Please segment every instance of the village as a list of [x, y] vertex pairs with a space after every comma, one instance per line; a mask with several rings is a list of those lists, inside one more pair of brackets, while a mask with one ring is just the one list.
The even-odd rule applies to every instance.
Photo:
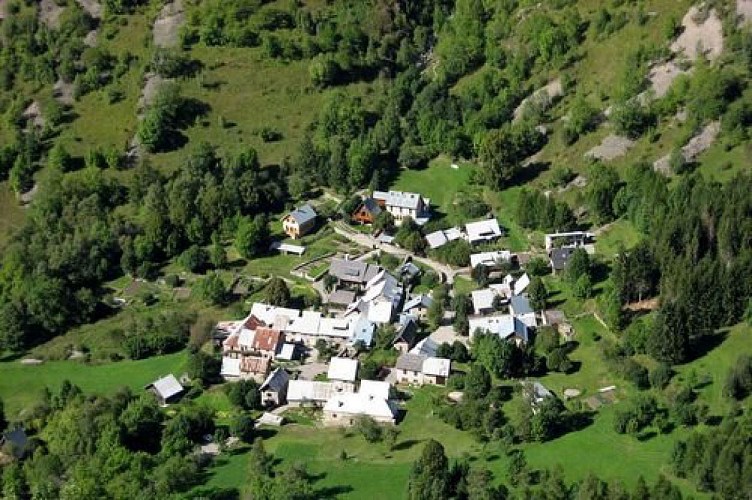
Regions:
[[[363, 416], [384, 425], [397, 425], [404, 416], [400, 388], [428, 385], [445, 386], [453, 370], [453, 360], [442, 355], [458, 343], [469, 349], [477, 335], [493, 335], [522, 347], [532, 343], [538, 327], [551, 326], [565, 342], [573, 339], [574, 331], [561, 310], [534, 308], [527, 291], [532, 279], [525, 269], [526, 257], [504, 249], [488, 250], [505, 233], [496, 218], [490, 217], [426, 235], [426, 242], [432, 250], [462, 238], [476, 250], [470, 256], [470, 267], [453, 272], [488, 276], [486, 287], [471, 291], [471, 309], [468, 313], [469, 336], [458, 333], [453, 325], [454, 312], [442, 309], [438, 327], [432, 330], [427, 319], [435, 302], [430, 292], [413, 292], [415, 280], [426, 267], [414, 264], [414, 256], [401, 251], [402, 261], [394, 271], [364, 259], [335, 256], [329, 259], [326, 273], [317, 280], [327, 285], [320, 287], [326, 298], [320, 310], [290, 308], [255, 301], [244, 319], [220, 321], [214, 328], [213, 339], [222, 356], [220, 377], [228, 383], [252, 379], [257, 385], [265, 411], [256, 424], [282, 425], [285, 411], [296, 407], [314, 410], [322, 426], [350, 426]], [[383, 211], [389, 213], [397, 226], [408, 220], [424, 225], [431, 217], [430, 201], [417, 193], [377, 191], [363, 199], [351, 216], [351, 224], [369, 227]], [[592, 251], [593, 234], [584, 232], [546, 234], [545, 245], [552, 273], [563, 272], [576, 248]], [[282, 218], [283, 230], [294, 241], [316, 229], [318, 213], [307, 203]], [[164, 405], [179, 398], [183, 391], [180, 382], [171, 374], [149, 386]], [[360, 360], [373, 348], [378, 336], [382, 348], [395, 351], [393, 364], [364, 371]], [[525, 381], [532, 389], [531, 404], [536, 405], [544, 397], [557, 397], [536, 381]], [[395, 249], [392, 236], [379, 232], [376, 254]], [[275, 242], [271, 249], [302, 255], [306, 249], [295, 244]], [[449, 397], [461, 401], [462, 391], [452, 391]]]

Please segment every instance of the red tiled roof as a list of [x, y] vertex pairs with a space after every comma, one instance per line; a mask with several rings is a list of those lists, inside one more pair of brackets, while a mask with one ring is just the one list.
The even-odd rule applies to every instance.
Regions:
[[252, 357], [243, 357], [241, 360], [240, 367], [241, 371], [254, 374], [261, 374], [265, 375], [268, 373], [269, 369], [270, 360], [268, 358]]
[[254, 315], [250, 315], [246, 320], [243, 325], [246, 328], [250, 330], [255, 330], [260, 326], [264, 326], [264, 323], [258, 318]]
[[257, 350], [266, 351], [276, 351], [278, 345], [283, 338], [283, 334], [279, 331], [271, 328], [263, 327], [257, 327], [256, 332], [252, 347]]

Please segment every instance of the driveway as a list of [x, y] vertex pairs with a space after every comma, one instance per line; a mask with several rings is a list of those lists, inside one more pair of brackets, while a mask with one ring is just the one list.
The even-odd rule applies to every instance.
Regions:
[[336, 224], [334, 227], [335, 232], [351, 241], [374, 250], [379, 249], [391, 254], [405, 257], [409, 256], [414, 260], [432, 269], [439, 274], [445, 276], [447, 284], [452, 284], [455, 276], [459, 271], [447, 265], [428, 258], [417, 256], [406, 250], [392, 245], [379, 242], [377, 239], [369, 235], [349, 230], [343, 224]]

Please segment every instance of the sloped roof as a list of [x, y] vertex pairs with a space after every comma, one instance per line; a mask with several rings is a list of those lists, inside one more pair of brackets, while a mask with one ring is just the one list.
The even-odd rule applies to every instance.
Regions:
[[554, 270], [563, 270], [567, 265], [572, 254], [574, 253], [575, 249], [568, 247], [563, 248], [556, 248], [551, 250], [550, 257], [551, 263]]
[[369, 264], [365, 262], [345, 259], [332, 259], [329, 270], [329, 274], [341, 280], [356, 283], [366, 283], [379, 273], [381, 267]]
[[277, 359], [284, 360], [293, 360], [296, 356], [296, 344], [290, 343], [285, 343], [277, 356]]
[[408, 318], [399, 326], [393, 342], [392, 344], [402, 341], [406, 342], [409, 345], [413, 345], [417, 336], [418, 332], [418, 326], [415, 320], [411, 318]]
[[469, 241], [472, 242], [490, 240], [500, 237], [502, 234], [497, 219], [493, 218], [494, 219], [486, 219], [465, 224], [465, 230]]
[[404, 312], [408, 312], [411, 310], [419, 307], [428, 308], [433, 304], [433, 299], [429, 296], [425, 294], [420, 294], [411, 298], [404, 303], [402, 310]]
[[427, 375], [446, 377], [449, 376], [451, 368], [451, 361], [445, 358], [429, 357], [424, 360], [422, 367], [422, 372]]
[[361, 204], [356, 211], [357, 212], [364, 208], [368, 212], [374, 217], [381, 213], [382, 210], [378, 203], [372, 197], [367, 197], [362, 200]]
[[420, 372], [422, 371], [423, 363], [426, 358], [423, 355], [407, 353], [399, 356], [395, 365], [396, 369], [409, 371]]
[[481, 314], [485, 310], [489, 309], [493, 309], [493, 304], [496, 293], [492, 289], [488, 289], [476, 290], [471, 292], [473, 307], [476, 314]]
[[529, 314], [534, 312], [527, 297], [522, 295], [516, 295], [511, 297], [510, 302], [510, 306], [512, 311], [514, 315], [520, 315]]
[[358, 359], [353, 359], [338, 357], [332, 357], [330, 363], [327, 376], [330, 380], [336, 380], [353, 382], [356, 380], [358, 365]]
[[286, 330], [293, 333], [300, 334], [313, 335], [317, 334], [320, 328], [320, 324], [322, 317], [322, 313], [314, 311], [302, 311], [300, 316], [291, 323]]
[[356, 294], [352, 291], [346, 290], [336, 290], [330, 294], [327, 302], [331, 304], [346, 305], [344, 306], [351, 304], [355, 299]]
[[411, 209], [417, 209], [421, 200], [421, 195], [416, 193], [409, 192], [395, 191], [384, 192], [380, 191], [373, 191], [373, 198], [378, 201], [384, 200], [385, 205]]
[[267, 351], [276, 351], [277, 348], [280, 342], [284, 337], [280, 331], [270, 328], [264, 327], [260, 327], [256, 329], [256, 334], [253, 341], [253, 348], [258, 350]]
[[350, 322], [350, 342], [353, 343], [360, 341], [367, 347], [371, 346], [373, 342], [373, 338], [375, 330], [375, 324], [362, 315]]
[[260, 387], [260, 391], [269, 390], [278, 392], [284, 389], [288, 385], [289, 381], [289, 375], [284, 369], [280, 367], [275, 370], [271, 373], [269, 375]]
[[257, 357], [253, 356], [247, 356], [240, 359], [240, 371], [253, 374], [261, 374], [266, 375], [269, 369], [270, 361], [268, 358]]
[[315, 211], [308, 203], [289, 213], [288, 217], [293, 218], [298, 225], [302, 225], [315, 219], [317, 215]]
[[359, 387], [358, 394], [376, 397], [384, 399], [389, 399], [391, 386], [390, 383], [384, 381], [370, 380], [362, 380]]
[[355, 415], [365, 415], [380, 418], [394, 418], [397, 413], [397, 408], [388, 400], [378, 397], [357, 393], [342, 393], [335, 395], [327, 401], [324, 407], [324, 411]]
[[514, 295], [520, 295], [529, 286], [531, 282], [530, 278], [526, 272], [520, 278], [515, 281], [514, 286]]
[[511, 252], [506, 250], [502, 250], [498, 251], [474, 253], [470, 255], [471, 268], [474, 268], [480, 265], [483, 265], [487, 267], [494, 267], [498, 265], [498, 262], [510, 260], [512, 256]]
[[417, 343], [409, 352], [412, 354], [414, 354], [431, 357], [431, 356], [435, 356], [439, 346], [439, 344], [430, 337], [427, 337]]
[[383, 301], [376, 301], [369, 304], [367, 316], [368, 320], [374, 323], [387, 323], [391, 322], [393, 311], [391, 302]]
[[184, 388], [173, 374], [170, 374], [161, 378], [150, 384], [161, 398], [166, 400], [183, 392]]
[[287, 397], [288, 401], [293, 401], [297, 402], [301, 401], [322, 402], [329, 400], [333, 395], [344, 392], [351, 392], [352, 390], [349, 385], [336, 384], [331, 382], [326, 382], [303, 380], [289, 380], [288, 391]]

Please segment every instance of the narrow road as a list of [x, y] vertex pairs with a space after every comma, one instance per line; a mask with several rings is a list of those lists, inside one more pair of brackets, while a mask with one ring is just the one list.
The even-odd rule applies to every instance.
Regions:
[[388, 253], [404, 257], [409, 256], [415, 261], [429, 267], [439, 274], [445, 276], [447, 284], [453, 284], [456, 275], [460, 273], [461, 269], [455, 269], [447, 265], [425, 257], [419, 257], [408, 251], [393, 245], [382, 243], [372, 236], [347, 229], [341, 224], [335, 222], [334, 227], [335, 232], [353, 242], [374, 250], [379, 249]]

